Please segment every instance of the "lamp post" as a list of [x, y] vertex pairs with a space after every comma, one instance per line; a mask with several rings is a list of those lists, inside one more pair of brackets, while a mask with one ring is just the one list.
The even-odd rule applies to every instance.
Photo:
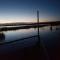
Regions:
[[37, 25], [38, 29], [37, 27], [38, 31], [38, 44], [40, 48], [40, 40], [39, 29], [39, 11], [37, 9]]

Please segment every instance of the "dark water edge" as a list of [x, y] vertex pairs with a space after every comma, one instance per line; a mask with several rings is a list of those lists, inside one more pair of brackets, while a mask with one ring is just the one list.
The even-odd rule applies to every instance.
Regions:
[[[5, 31], [12, 30], [23, 29], [35, 28], [37, 28], [38, 26], [38, 25], [24, 25], [20, 26], [1, 26], [0, 31]], [[47, 26], [43, 24], [44, 25], [39, 25], [39, 26], [40, 27]]]
[[[5, 45], [2, 45], [0, 46], [0, 57], [2, 57], [0, 58], [1, 59], [1, 58], [4, 59], [5, 58], [5, 59], [15, 59], [18, 60], [19, 59], [21, 60], [21, 59], [24, 59], [24, 60], [27, 59], [28, 60], [28, 59], [34, 59], [39, 57], [40, 58], [40, 48], [39, 45], [37, 44], [38, 42], [32, 46], [29, 47], [20, 47], [20, 45], [19, 45], [20, 43], [19, 42], [16, 42], [17, 43], [5, 44]], [[30, 40], [35, 38], [30, 38]], [[3, 51], [2, 49], [4, 49]], [[15, 45], [15, 44], [17, 44]], [[10, 50], [10, 49], [12, 49]], [[3, 58], [3, 57], [5, 57]], [[28, 40], [28, 39], [27, 39]], [[23, 44], [23, 43], [22, 43]], [[2, 48], [3, 47], [3, 48]], [[1, 50], [2, 50], [2, 51]]]
[[[59, 57], [60, 57], [60, 32], [59, 31], [60, 31], [60, 29], [59, 28], [56, 28], [56, 30], [55, 29], [53, 30], [52, 27], [50, 27], [50, 31], [47, 33], [47, 32], [45, 32], [45, 35], [43, 34], [43, 38], [40, 33], [40, 39], [41, 39], [41, 41], [43, 40], [44, 41], [39, 43], [39, 39], [38, 39], [38, 36], [27, 39], [25, 39], [27, 43], [28, 40], [33, 40], [34, 41], [34, 44], [33, 45], [28, 46], [29, 44], [26, 44], [23, 42], [20, 43], [20, 41], [14, 42], [13, 43], [9, 43], [9, 44], [3, 44], [3, 45], [0, 45], [0, 57], [2, 57], [0, 59], [7, 59], [8, 60], [10, 59], [10, 60], [35, 60], [36, 59], [36, 60], [59, 60], [60, 58]], [[29, 47], [24, 47], [25, 45]], [[41, 33], [41, 32], [40, 32]], [[44, 32], [43, 32], [44, 33]], [[36, 40], [37, 40], [37, 41]], [[36, 41], [36, 42], [35, 42]], [[23, 46], [22, 45], [23, 45]]]

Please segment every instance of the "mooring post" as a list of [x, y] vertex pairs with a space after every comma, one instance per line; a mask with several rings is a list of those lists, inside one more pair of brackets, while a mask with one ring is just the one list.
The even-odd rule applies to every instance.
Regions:
[[52, 32], [52, 25], [51, 23], [50, 29]]

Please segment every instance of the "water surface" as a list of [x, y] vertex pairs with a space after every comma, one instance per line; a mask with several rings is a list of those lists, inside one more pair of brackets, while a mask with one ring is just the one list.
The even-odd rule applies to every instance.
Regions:
[[[12, 51], [13, 52], [17, 50], [17, 48], [19, 49], [20, 48], [22, 47], [25, 48], [25, 47], [29, 47], [29, 48], [33, 46], [37, 46], [38, 47], [38, 45], [36, 45], [39, 42], [39, 40], [38, 40], [38, 36], [35, 36], [38, 35], [38, 29], [37, 28], [30, 28], [30, 29], [18, 29], [18, 30], [2, 31], [0, 32], [0, 43], [4, 42], [5, 44], [6, 42], [11, 42], [10, 44], [8, 43], [8, 45], [6, 44], [5, 45], [0, 45], [0, 55], [2, 52], [7, 54], [9, 50], [9, 53]], [[44, 27], [41, 27], [39, 28], [40, 43], [39, 44], [42, 44], [43, 47], [43, 51], [45, 51], [46, 52], [46, 57], [48, 55], [49, 56], [49, 60], [51, 58], [51, 60], [54, 60], [54, 58], [56, 59], [56, 58], [58, 58], [59, 55], [60, 55], [60, 26], [53, 26], [51, 27], [51, 26], [44, 26]], [[37, 53], [37, 50], [39, 50], [40, 48], [39, 49], [35, 48], [35, 50], [34, 50]], [[13, 43], [11, 41], [15, 41], [15, 43]], [[20, 54], [21, 56], [23, 56], [23, 54]], [[30, 49], [28, 53], [31, 51]], [[29, 39], [28, 37], [30, 37]], [[22, 53], [24, 53], [23, 51]], [[26, 51], [23, 49], [23, 50]], [[31, 54], [32, 55], [33, 53]], [[24, 38], [24, 39], [23, 38]], [[27, 39], [26, 39], [27, 38]], [[28, 50], [27, 50], [28, 51]], [[35, 50], [36, 50], [36, 51]], [[39, 51], [38, 51], [39, 52]], [[19, 53], [19, 52], [18, 52]], [[20, 52], [21, 53], [21, 52]], [[53, 58], [53, 59], [52, 59]]]
[[[4, 31], [0, 32], [0, 36], [1, 34], [2, 33], [5, 37], [6, 38], [0, 41], [4, 42], [8, 42], [20, 39], [22, 38], [26, 38], [32, 36], [38, 35], [38, 29], [36, 28], [32, 28], [28, 29], [20, 29], [16, 30]], [[47, 40], [51, 40], [54, 39], [52, 40], [56, 39], [54, 38], [56, 34], [56, 38], [58, 36], [59, 37], [60, 30], [60, 26], [53, 26], [52, 30], [51, 31], [50, 26], [47, 26], [39, 28], [39, 31], [41, 40], [43, 40], [47, 41]], [[2, 37], [4, 36], [0, 37], [0, 38], [4, 38]], [[46, 39], [44, 39], [44, 38], [45, 38]], [[50, 39], [48, 39], [48, 38], [49, 38]]]

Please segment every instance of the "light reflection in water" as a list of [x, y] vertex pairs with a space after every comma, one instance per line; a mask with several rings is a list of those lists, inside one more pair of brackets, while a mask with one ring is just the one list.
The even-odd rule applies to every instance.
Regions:
[[[3, 39], [5, 43], [6, 42], [7, 42], [19, 39], [26, 37], [37, 35], [37, 28], [32, 28], [28, 29], [22, 29], [9, 31], [3, 31], [3, 34], [6, 36], [3, 38], [0, 37], [0, 39]], [[49, 35], [49, 34], [53, 34], [51, 30], [50, 31], [50, 26], [44, 26], [46, 27], [41, 27], [39, 31], [40, 32], [40, 36], [44, 37], [45, 36], [48, 34], [47, 38]], [[56, 29], [58, 26], [56, 27], [57, 26], [53, 26], [52, 28], [53, 32], [55, 30], [56, 32]], [[0, 33], [0, 35], [1, 35], [1, 34]], [[60, 27], [60, 26], [59, 26], [59, 27]]]

